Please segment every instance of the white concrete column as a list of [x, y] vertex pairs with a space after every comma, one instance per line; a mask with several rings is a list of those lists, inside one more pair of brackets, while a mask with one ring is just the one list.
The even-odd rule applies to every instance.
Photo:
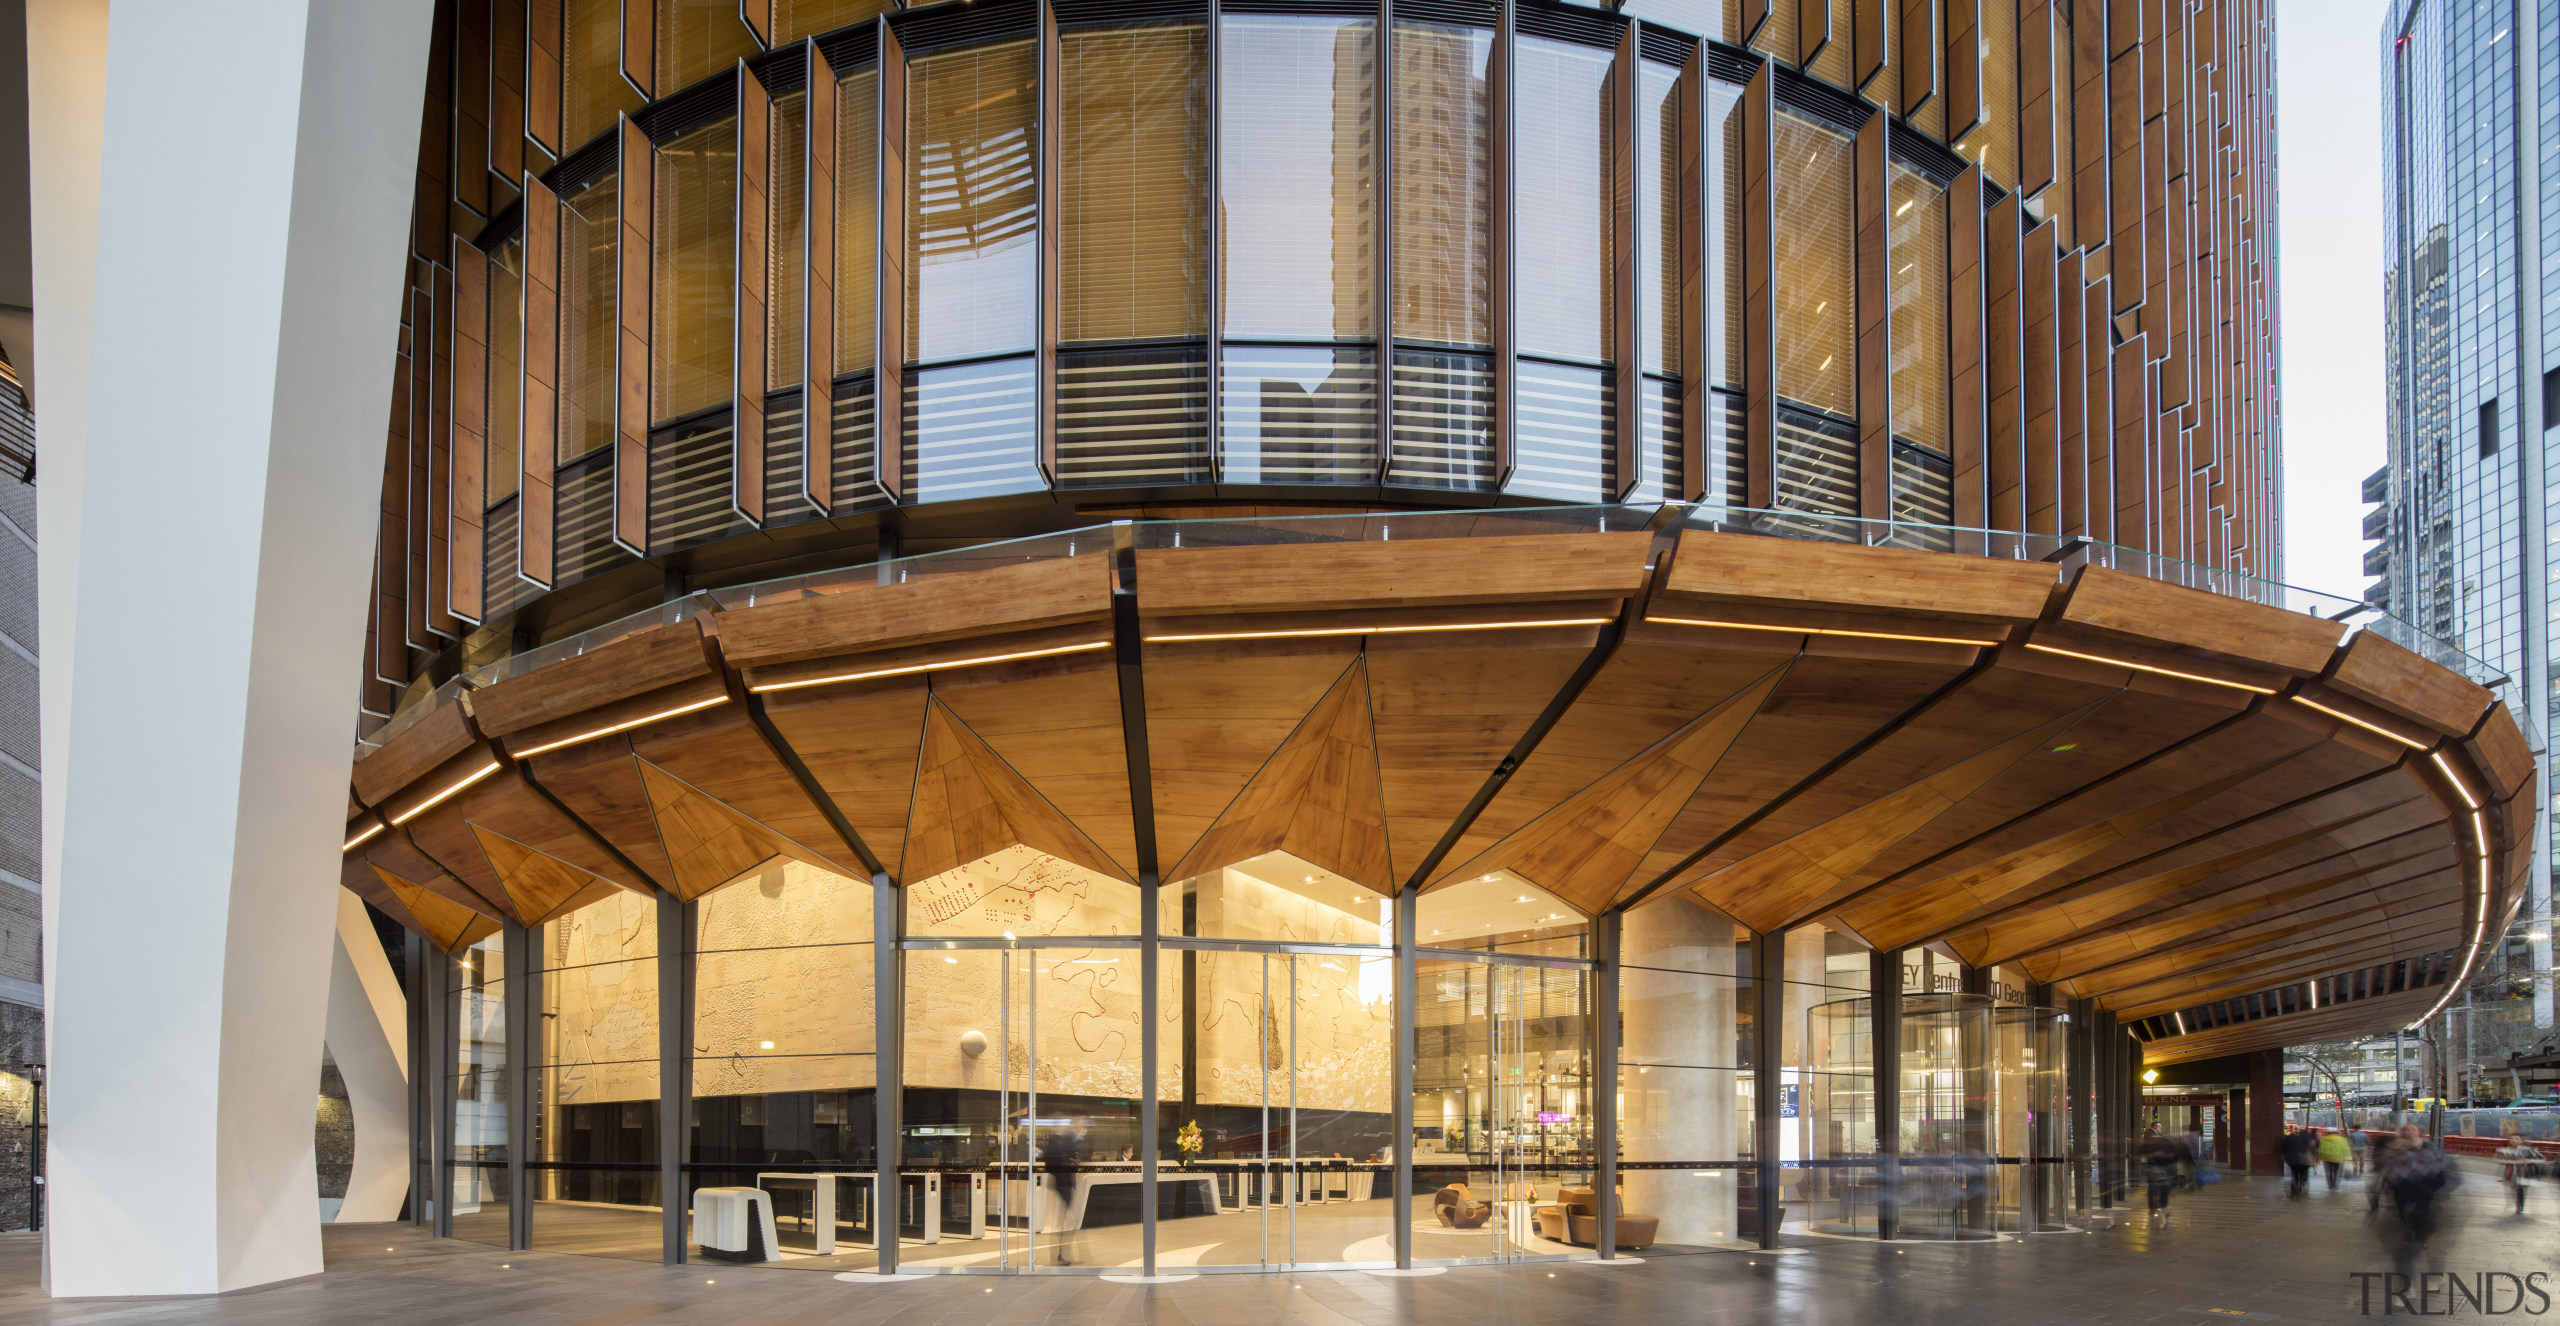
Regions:
[[352, 1165], [344, 1199], [333, 1218], [344, 1223], [396, 1220], [409, 1186], [406, 1003], [363, 903], [351, 893], [339, 891], [325, 1038], [348, 1094], [354, 1131]]
[[52, 1081], [50, 1289], [60, 1296], [210, 1294], [320, 1271], [312, 1131], [357, 676], [432, 0], [116, 0], [108, 19], [85, 428], [75, 529], [47, 526], [48, 556], [76, 555], [74, 652], [47, 641], [69, 688], [58, 874], [48, 880]]

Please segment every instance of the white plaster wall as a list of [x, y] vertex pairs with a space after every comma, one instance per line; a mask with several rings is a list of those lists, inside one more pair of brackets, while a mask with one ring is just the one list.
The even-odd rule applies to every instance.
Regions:
[[63, 795], [47, 893], [53, 1101], [50, 1288], [61, 1296], [211, 1293], [319, 1271], [312, 1070], [323, 1035], [339, 836], [398, 306], [432, 0], [118, 0], [108, 17], [85, 427], [66, 458], [48, 419], [48, 479], [68, 460], [80, 480], [73, 521], [47, 524], [48, 560], [71, 553], [75, 636], [47, 638], [46, 720], [69, 744], [47, 783]]
[[348, 1094], [354, 1125], [352, 1164], [345, 1197], [323, 1221], [367, 1222], [395, 1220], [409, 1187], [405, 1001], [361, 901], [341, 889], [334, 938], [325, 1038]]

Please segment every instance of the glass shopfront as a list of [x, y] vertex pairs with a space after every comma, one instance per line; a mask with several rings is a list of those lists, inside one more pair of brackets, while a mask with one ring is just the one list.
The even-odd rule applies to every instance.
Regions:
[[[1156, 915], [1099, 846], [1059, 841], [1055, 852], [1019, 844], [895, 888], [776, 858], [684, 903], [602, 888], [536, 930], [508, 930], [454, 956], [454, 1232], [477, 1241], [657, 1260], [672, 1236], [698, 1256], [690, 1211], [701, 1188], [762, 1188], [786, 1268], [876, 1269], [887, 1240], [904, 1270], [980, 1272], [1223, 1269], [1378, 1267], [1600, 1256], [1600, 1190], [1613, 1169], [1617, 1246], [1652, 1254], [1766, 1246], [1781, 1236], [1978, 1238], [2060, 1227], [2069, 1195], [2065, 1019], [2001, 980], [1923, 953], [1884, 1042], [1869, 975], [1883, 968], [1849, 933], [1818, 924], [1762, 937], [1684, 893], [1594, 921], [1511, 869], [1460, 879], [1399, 906], [1365, 880], [1376, 867], [1271, 851], [1155, 889]], [[878, 1035], [897, 1037], [896, 1152], [882, 1166]], [[510, 1170], [507, 1083], [520, 1078], [529, 1103], [527, 1155]], [[876, 907], [895, 904], [896, 971], [875, 972]], [[504, 993], [510, 941], [528, 1005], [511, 1037]], [[670, 1074], [683, 1109], [677, 1146], [662, 1146]], [[521, 1234], [510, 1230], [510, 1178], [532, 1196]], [[688, 1039], [662, 1045], [665, 1010], [680, 1008]], [[660, 1201], [673, 1173], [684, 1197], [671, 1218]]]

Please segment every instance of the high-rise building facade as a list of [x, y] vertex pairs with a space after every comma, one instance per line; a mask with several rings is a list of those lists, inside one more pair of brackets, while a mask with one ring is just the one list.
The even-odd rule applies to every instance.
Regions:
[[[2559, 158], [2560, 28], [2545, 5], [2472, 6], [2397, 0], [2385, 12], [2380, 33], [2383, 139], [2386, 464], [2364, 481], [2367, 602], [2449, 641], [2511, 676], [2537, 730], [2547, 728], [2552, 674], [2549, 541], [2560, 532], [2560, 505], [2550, 490], [2552, 426], [2560, 411], [2560, 259], [2547, 246], [2560, 236]], [[2535, 1025], [2553, 1023], [2547, 838], [2537, 844], [2537, 892], [2501, 963], [2530, 973]]]
[[[233, 1288], [306, 1268], [309, 1050], [339, 1011], [317, 899], [358, 896], [405, 930], [408, 1155], [368, 1162], [365, 1073], [331, 1034], [354, 1120], [346, 1200], [406, 1188], [414, 1221], [455, 1239], [674, 1262], [735, 1251], [731, 1216], [787, 1211], [793, 1266], [845, 1270], [1383, 1266], [1771, 1246], [1785, 1233], [1964, 1239], [2065, 1227], [2107, 1189], [2097, 1143], [2135, 1130], [2141, 1064], [2221, 1060], [2252, 1087], [2234, 1149], [2272, 1165], [2284, 1043], [2424, 1016], [2460, 990], [2515, 906], [2535, 800], [2526, 739], [2483, 666], [2395, 618], [2350, 627], [2288, 599], [2278, 564], [2270, 22], [2259, 0], [1573, 6], [1461, 0], [990, 0], [945, 4], [453, 0], [347, 22], [338, 6], [245, 0], [220, 16], [117, 8], [106, 99], [172, 94], [209, 44], [278, 96], [187, 101], [193, 134], [105, 138], [87, 420], [64, 425], [76, 629], [46, 657], [71, 678], [53, 987], [57, 1292]], [[180, 336], [234, 306], [271, 312], [215, 366]], [[167, 1121], [159, 1082], [219, 1093], [224, 1108]], [[200, 432], [159, 427], [170, 396], [193, 401]], [[177, 640], [199, 685], [161, 686]]]

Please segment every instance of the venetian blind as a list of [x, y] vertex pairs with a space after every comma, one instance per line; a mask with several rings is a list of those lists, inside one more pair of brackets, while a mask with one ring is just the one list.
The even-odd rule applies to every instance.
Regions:
[[908, 110], [908, 353], [917, 362], [1031, 349], [1036, 251], [1032, 135], [1035, 100], [1034, 46], [1022, 41], [928, 57], [911, 65]]
[[611, 443], [617, 327], [618, 179], [610, 173], [561, 201], [560, 343], [558, 460], [563, 463]]
[[836, 299], [835, 372], [840, 375], [874, 368], [879, 210], [878, 73], [875, 66], [842, 80], [838, 89]]
[[614, 126], [618, 113], [638, 110], [644, 103], [620, 72], [620, 25], [622, 0], [564, 0], [563, 91], [564, 151], [579, 146]]
[[657, 0], [657, 93], [661, 98], [712, 75], [733, 68], [739, 59], [759, 54], [759, 46], [741, 18], [739, 0]]
[[1721, 202], [1708, 242], [1720, 248], [1722, 353], [1713, 368], [1715, 385], [1740, 389], [1745, 375], [1745, 314], [1743, 234], [1743, 135], [1739, 87], [1719, 82], [1710, 85], [1710, 124], [1722, 141], [1717, 195]]
[[1944, 454], [1948, 451], [1949, 404], [1948, 341], [1948, 205], [1945, 190], [1920, 174], [1897, 165], [1891, 168], [1889, 191], [1889, 304], [1894, 434]]
[[1081, 342], [1204, 335], [1207, 328], [1204, 171], [1207, 141], [1206, 28], [1186, 25], [1067, 34], [1061, 49], [1059, 230], [1061, 341]]
[[1843, 417], [1855, 414], [1854, 190], [1853, 147], [1848, 136], [1783, 111], [1774, 123], [1776, 357], [1777, 390], [1783, 396]]
[[1615, 355], [1611, 271], [1614, 254], [1607, 97], [1612, 57], [1609, 51], [1526, 36], [1519, 39], [1515, 202], [1518, 232], [1532, 260], [1519, 262], [1513, 278], [1519, 301], [1519, 352], [1585, 361], [1608, 361]]
[[1643, 371], [1677, 375], [1682, 361], [1680, 298], [1681, 282], [1679, 156], [1680, 122], [1679, 69], [1647, 61], [1640, 64], [1642, 141], [1638, 186], [1638, 212], [1645, 228], [1639, 289], [1644, 342]]
[[770, 245], [767, 292], [769, 307], [768, 384], [776, 390], [799, 384], [802, 373], [802, 316], [805, 266], [807, 93], [803, 90], [774, 100], [768, 178], [770, 220], [767, 229]]
[[797, 41], [805, 37], [828, 32], [873, 18], [892, 9], [890, 0], [781, 0], [778, 9], [776, 44]]
[[1375, 335], [1376, 201], [1373, 190], [1376, 22], [1311, 16], [1238, 15], [1225, 18], [1221, 95], [1220, 216], [1225, 334], [1231, 338], [1359, 339]]
[[2019, 129], [2016, 0], [1980, 0], [1983, 48], [1991, 54], [1982, 61], [1983, 121], [1964, 137], [1959, 146], [1963, 154], [1981, 162], [1992, 180], [2005, 188], [2015, 188], [2019, 178]]
[[1484, 29], [1398, 22], [1394, 42], [1394, 333], [1398, 338], [1446, 345], [1487, 346], [1491, 341], [1489, 304], [1491, 124], [1485, 79], [1493, 35]]
[[734, 115], [677, 136], [657, 149], [652, 258], [651, 419], [667, 419], [728, 401], [732, 392], [736, 287], [737, 124]]

